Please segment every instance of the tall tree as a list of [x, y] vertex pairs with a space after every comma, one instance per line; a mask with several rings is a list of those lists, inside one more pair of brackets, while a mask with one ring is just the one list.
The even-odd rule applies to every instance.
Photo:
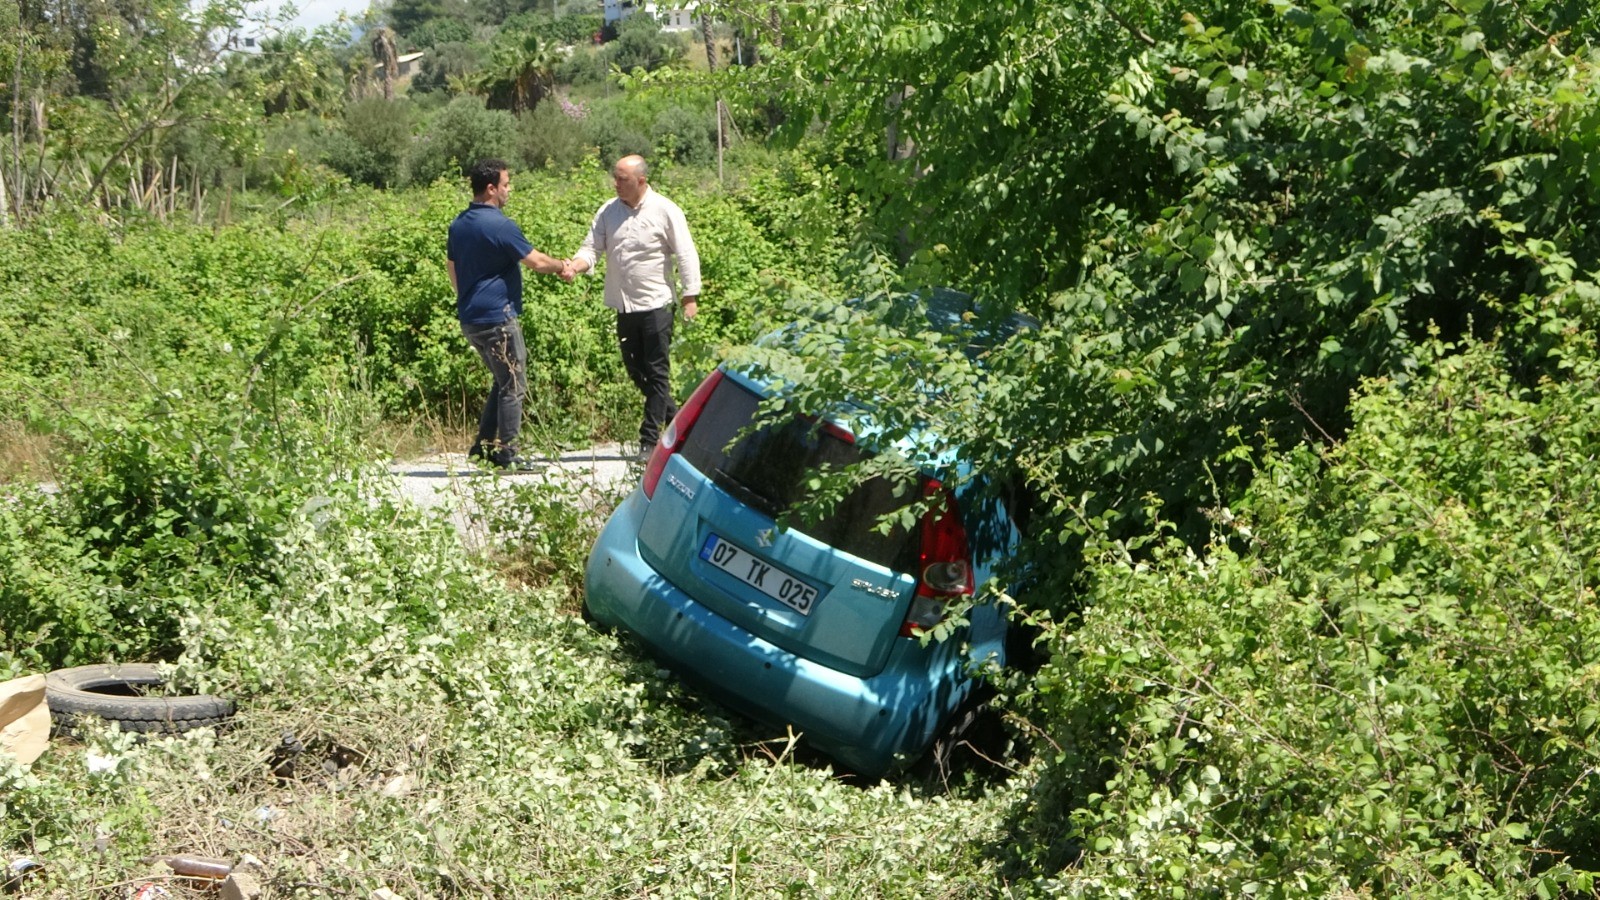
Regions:
[[373, 30], [370, 40], [371, 52], [379, 71], [383, 97], [387, 101], [392, 101], [394, 97], [394, 83], [398, 77], [398, 56], [394, 32], [386, 26], [381, 26]]
[[229, 60], [229, 73], [236, 83], [260, 95], [264, 113], [270, 116], [305, 111], [318, 116], [336, 115], [341, 105], [344, 93], [339, 64], [329, 43], [320, 36], [309, 36], [300, 30], [262, 40], [259, 54], [237, 55]]

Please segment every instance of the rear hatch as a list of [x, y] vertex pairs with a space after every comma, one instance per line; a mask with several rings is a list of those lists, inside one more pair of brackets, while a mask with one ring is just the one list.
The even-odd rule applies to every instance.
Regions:
[[756, 419], [761, 397], [755, 384], [735, 373], [725, 373], [711, 391], [677, 453], [670, 458], [639, 531], [640, 553], [661, 575], [701, 603], [759, 637], [803, 657], [862, 678], [881, 671], [905, 620], [914, 587], [918, 526], [879, 529], [879, 516], [904, 506], [909, 496], [880, 477], [861, 485], [824, 515], [808, 519], [791, 515], [788, 530], [778, 530], [775, 520], [805, 494], [807, 481], [822, 464], [840, 468], [862, 459], [866, 452], [838, 427], [794, 418], [738, 437]]

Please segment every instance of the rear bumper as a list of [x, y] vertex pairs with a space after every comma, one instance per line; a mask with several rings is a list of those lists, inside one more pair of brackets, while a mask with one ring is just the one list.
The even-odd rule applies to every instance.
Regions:
[[616, 510], [601, 534], [587, 562], [585, 592], [590, 612], [600, 622], [633, 632], [673, 665], [722, 701], [755, 718], [778, 725], [792, 725], [811, 744], [863, 776], [878, 776], [920, 755], [934, 737], [946, 714], [957, 706], [972, 686], [954, 642], [926, 645], [910, 639], [898, 640], [882, 672], [861, 678], [805, 660], [754, 635], [708, 609], [662, 577], [640, 555], [635, 537], [649, 501], [637, 490]]

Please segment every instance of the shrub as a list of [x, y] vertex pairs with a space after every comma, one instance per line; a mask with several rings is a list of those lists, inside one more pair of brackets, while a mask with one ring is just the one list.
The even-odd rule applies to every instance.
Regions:
[[414, 143], [404, 162], [404, 180], [409, 184], [427, 184], [442, 178], [454, 179], [465, 175], [467, 168], [480, 159], [488, 157], [507, 159], [516, 158], [516, 125], [514, 117], [507, 111], [486, 109], [481, 98], [462, 96], [451, 101], [428, 125], [423, 137]]
[[1022, 858], [1045, 866], [1040, 881], [1091, 895], [1188, 891], [1211, 895], [1550, 896], [1592, 892], [1599, 861], [1594, 810], [1600, 798], [1592, 767], [1600, 746], [1600, 609], [1593, 599], [1600, 582], [1600, 410], [1593, 357], [1568, 358], [1574, 378], [1521, 389], [1493, 344], [1473, 344], [1454, 356], [1437, 344], [1421, 348], [1426, 373], [1408, 385], [1371, 381], [1354, 404], [1349, 440], [1320, 454], [1307, 447], [1269, 456], [1241, 504], [1213, 511], [1214, 541], [1201, 556], [1177, 540], [1156, 540], [1135, 564], [1128, 546], [1105, 541], [1091, 558], [1089, 610], [1077, 631], [1054, 631], [1054, 658], [1034, 685], [1035, 717], [1062, 752], [1043, 774], [1039, 800], [1017, 826]]
[[[590, 146], [586, 140], [585, 112], [580, 115], [578, 106], [559, 98], [546, 99], [519, 120], [520, 158], [525, 166], [532, 169], [550, 168], [559, 171], [566, 171], [577, 167], [590, 154]], [[564, 107], [563, 102], [571, 106], [571, 113]]]
[[715, 160], [716, 121], [714, 110], [679, 106], [672, 106], [660, 113], [652, 126], [651, 135], [656, 153], [677, 162], [694, 165], [707, 164]]
[[401, 165], [410, 139], [409, 104], [403, 101], [387, 101], [380, 98], [370, 98], [351, 102], [344, 110], [344, 129], [330, 136], [324, 151], [324, 161], [354, 181], [378, 187], [390, 187], [399, 183], [401, 172]]
[[[258, 189], [276, 187], [304, 177], [305, 160], [318, 161], [325, 160], [330, 144], [343, 140], [341, 134], [329, 123], [309, 117], [277, 117], [266, 121], [263, 127], [263, 153], [248, 159], [243, 167], [243, 186]], [[340, 172], [333, 166], [323, 168], [329, 181], [339, 180]], [[233, 183], [225, 183], [225, 187], [233, 187]]]
[[573, 51], [557, 65], [555, 73], [557, 83], [571, 86], [575, 88], [588, 88], [606, 83], [610, 77], [610, 56], [601, 48], [580, 45], [574, 47]]
[[626, 155], [637, 154], [649, 157], [654, 156], [654, 147], [644, 128], [628, 119], [625, 113], [615, 104], [596, 104], [586, 119], [589, 143], [599, 149], [601, 161], [609, 162]]
[[[444, 45], [453, 44], [464, 44], [472, 39], [472, 29], [464, 20], [452, 17], [437, 17], [429, 19], [405, 34], [406, 44], [415, 49], [428, 51], [430, 56]], [[424, 68], [429, 57], [424, 56]]]
[[531, 32], [539, 37], [540, 41], [560, 45], [589, 45], [594, 35], [602, 30], [604, 23], [603, 16], [588, 14], [566, 14], [554, 19], [545, 8], [537, 11], [527, 10], [508, 17], [500, 24], [503, 31]]
[[457, 79], [475, 72], [482, 64], [485, 51], [483, 45], [462, 40], [442, 43], [434, 47], [423, 59], [418, 73], [413, 77], [409, 89], [410, 93], [421, 94], [447, 91], [452, 79]]
[[[58, 494], [26, 496], [0, 506], [0, 611], [7, 637], [0, 649], [0, 673], [8, 656], [39, 670], [104, 660], [173, 660], [184, 650], [183, 624], [197, 615], [247, 614], [252, 595], [276, 582], [289, 535], [302, 524], [312, 498], [343, 495], [350, 487], [346, 475], [360, 463], [355, 420], [340, 416], [367, 401], [353, 393], [319, 404], [295, 404], [280, 395], [262, 409], [259, 398], [197, 384], [190, 391], [167, 390], [116, 411], [84, 411], [69, 428], [56, 471]], [[226, 380], [246, 391], [271, 382], [256, 379], [239, 365]]]
[[629, 15], [616, 24], [617, 40], [605, 46], [611, 63], [626, 73], [637, 68], [652, 71], [683, 56], [686, 50], [686, 38], [662, 30], [658, 22], [650, 15]]

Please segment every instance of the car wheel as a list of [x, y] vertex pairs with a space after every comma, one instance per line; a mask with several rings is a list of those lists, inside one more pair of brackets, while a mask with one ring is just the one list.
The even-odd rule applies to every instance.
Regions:
[[100, 718], [117, 724], [122, 730], [144, 734], [174, 734], [222, 723], [232, 716], [235, 707], [232, 701], [209, 695], [162, 696], [145, 694], [147, 689], [162, 686], [166, 680], [156, 665], [133, 663], [82, 666], [51, 671], [46, 678], [46, 698], [54, 723], [53, 731], [69, 733], [83, 717]]
[[992, 777], [1004, 773], [1009, 741], [1000, 713], [991, 702], [992, 692], [981, 684], [955, 712], [914, 768], [915, 773], [925, 779], [948, 784], [952, 778], [963, 772], [973, 772]]

